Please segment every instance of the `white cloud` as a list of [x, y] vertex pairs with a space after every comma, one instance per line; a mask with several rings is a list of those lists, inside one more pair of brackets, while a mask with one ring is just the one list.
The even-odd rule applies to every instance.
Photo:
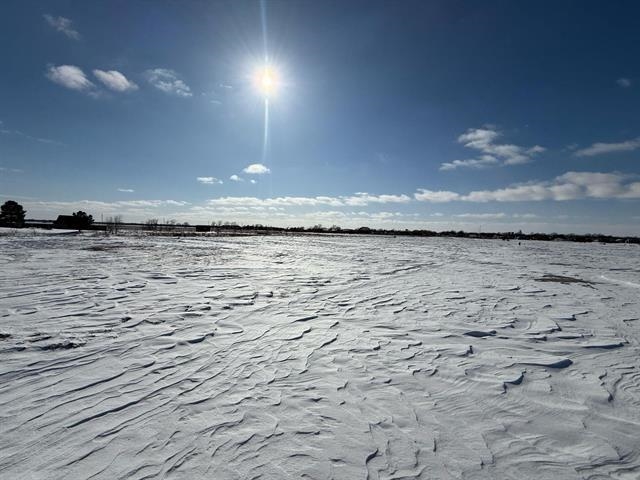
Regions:
[[193, 95], [189, 86], [184, 81], [180, 79], [178, 74], [173, 70], [161, 68], [157, 68], [148, 70], [145, 72], [147, 79], [151, 85], [164, 92], [182, 97], [190, 97]]
[[250, 183], [252, 184], [256, 184], [258, 182], [254, 179], [250, 179]]
[[434, 191], [423, 189], [418, 189], [418, 192], [414, 194], [414, 198], [419, 201], [422, 201], [434, 203], [444, 203], [454, 201], [460, 199], [460, 194], [450, 191]]
[[490, 155], [484, 155], [477, 159], [459, 160], [455, 160], [451, 162], [442, 163], [439, 169], [442, 171], [453, 170], [457, 168], [462, 167], [474, 168], [479, 169], [484, 168], [498, 164], [499, 162], [496, 158]]
[[512, 144], [495, 143], [502, 134], [493, 127], [487, 126], [483, 128], [469, 129], [458, 137], [458, 143], [462, 144], [466, 147], [483, 153], [478, 159], [458, 160], [442, 163], [440, 167], [441, 171], [453, 170], [457, 168], [485, 168], [490, 166], [505, 165], [515, 165], [527, 163], [531, 161], [534, 156], [547, 150], [543, 147], [538, 145], [528, 148]]
[[120, 192], [129, 193], [133, 193], [134, 191], [133, 189], [125, 188], [118, 188], [117, 190]]
[[196, 179], [199, 183], [212, 185], [213, 184], [222, 184], [223, 182], [222, 180], [216, 179], [218, 178], [207, 176], [209, 177], [197, 177], [197, 179]]
[[238, 182], [243, 182], [244, 180], [243, 178], [238, 176], [239, 175], [234, 174], [229, 177], [229, 178], [231, 181]]
[[[288, 206], [279, 206], [258, 204], [252, 205], [227, 205], [191, 204], [185, 201], [169, 200], [139, 200], [108, 202], [91, 200], [71, 201], [40, 201], [36, 199], [0, 193], [0, 197], [19, 199], [32, 218], [54, 219], [60, 214], [81, 210], [88, 212], [97, 218], [121, 214], [126, 222], [142, 221], [151, 218], [175, 219], [180, 222], [208, 224], [214, 220], [232, 221], [242, 224], [262, 224], [278, 226], [309, 226], [321, 223], [325, 225], [337, 224], [344, 228], [367, 226], [374, 228], [414, 228], [438, 230], [460, 230], [475, 231], [480, 221], [484, 231], [513, 231], [526, 225], [529, 231], [591, 232], [598, 231], [615, 234], [638, 235], [638, 225], [632, 221], [621, 224], [598, 223], [580, 224], [565, 216], [538, 217], [534, 214], [507, 214], [504, 218], [501, 213], [462, 213], [457, 216], [439, 213], [423, 214], [388, 211], [367, 212], [357, 209], [325, 209], [310, 211], [289, 210]], [[640, 197], [640, 184], [636, 189]]]
[[593, 156], [610, 153], [633, 151], [640, 148], [640, 137], [634, 139], [616, 143], [603, 143], [601, 142], [595, 143], [588, 147], [583, 149], [576, 150], [574, 155], [580, 157], [589, 156]]
[[95, 69], [93, 72], [94, 76], [108, 88], [114, 91], [120, 92], [133, 91], [138, 89], [138, 86], [133, 82], [127, 79], [121, 72], [114, 70], [106, 71]]
[[387, 203], [407, 203], [411, 201], [410, 197], [406, 195], [371, 195], [367, 193], [358, 192], [354, 196], [344, 197], [340, 197], [340, 200], [344, 202], [346, 205], [355, 206], [362, 206], [374, 203], [386, 204]]
[[329, 206], [335, 207], [358, 206], [365, 206], [373, 204], [407, 203], [411, 201], [410, 197], [406, 195], [372, 195], [360, 192], [351, 196], [343, 196], [335, 197], [327, 196], [305, 197], [291, 197], [289, 196], [261, 199], [254, 197], [225, 197], [209, 200], [208, 204], [214, 206], [255, 207], [259, 206], [264, 207], [306, 207]]
[[624, 88], [628, 88], [631, 87], [632, 83], [630, 79], [628, 78], [622, 77], [616, 80], [617, 85]]
[[44, 17], [47, 23], [57, 31], [63, 33], [68, 37], [75, 40], [79, 40], [81, 38], [79, 32], [75, 30], [72, 26], [72, 21], [69, 19], [61, 16], [55, 17], [45, 13]]
[[506, 218], [508, 215], [502, 212], [498, 213], [467, 213], [452, 215], [458, 218], [481, 219], [493, 219]]
[[264, 165], [259, 163], [255, 164], [251, 164], [244, 168], [243, 171], [244, 172], [248, 174], [258, 174], [256, 175], [266, 174], [270, 173], [270, 169]]
[[587, 198], [610, 199], [640, 198], [640, 181], [633, 181], [636, 176], [619, 173], [581, 172], [568, 172], [550, 181], [513, 185], [502, 189], [473, 191], [465, 195], [449, 191], [433, 191], [420, 189], [414, 196], [417, 200], [434, 203], [457, 201], [476, 202], [509, 202], [550, 200], [559, 201], [583, 199]]
[[102, 212], [110, 214], [115, 214], [134, 211], [139, 213], [143, 210], [148, 211], [169, 207], [187, 207], [191, 205], [189, 202], [172, 200], [132, 200], [111, 202], [107, 202], [91, 200], [82, 200], [73, 202], [57, 201], [39, 201], [30, 203], [32, 208], [57, 213], [68, 211], [83, 210], [89, 213], [94, 212]]
[[24, 173], [24, 171], [23, 169], [7, 167], [0, 166], [0, 172], [17, 173]]
[[83, 91], [92, 89], [94, 85], [79, 67], [71, 65], [62, 65], [60, 66], [50, 66], [46, 74], [48, 79], [60, 85], [73, 90]]
[[536, 145], [526, 150], [526, 153], [530, 155], [534, 155], [536, 154], [545, 152], [547, 150], [546, 148], [539, 145]]

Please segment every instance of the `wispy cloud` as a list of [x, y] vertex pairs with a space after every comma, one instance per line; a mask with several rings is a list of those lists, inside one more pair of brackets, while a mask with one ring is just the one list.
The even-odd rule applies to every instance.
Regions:
[[53, 82], [66, 88], [78, 91], [87, 91], [93, 89], [94, 85], [87, 77], [83, 71], [79, 67], [71, 65], [63, 65], [59, 66], [50, 66], [46, 74], [46, 77]]
[[497, 213], [466, 213], [453, 215], [453, 217], [459, 218], [478, 219], [495, 219], [506, 218], [507, 214], [503, 212]]
[[199, 183], [211, 185], [216, 184], [223, 184], [223, 181], [214, 177], [208, 176], [206, 177], [197, 177], [197, 179], [196, 179]]
[[133, 193], [134, 191], [133, 189], [127, 188], [118, 188], [117, 191], [127, 193]]
[[33, 136], [23, 132], [19, 130], [4, 128], [2, 120], [0, 123], [0, 134], [5, 135], [11, 135], [23, 138], [29, 140], [41, 143], [59, 146], [63, 146], [64, 144], [60, 142], [51, 139]]
[[62, 33], [69, 38], [76, 40], [80, 40], [81, 37], [78, 31], [73, 28], [72, 24], [73, 22], [69, 19], [61, 16], [55, 17], [49, 14], [45, 14], [44, 17], [45, 21], [53, 28], [57, 31]]
[[133, 91], [138, 89], [138, 86], [133, 82], [127, 79], [121, 72], [114, 70], [106, 71], [95, 69], [93, 72], [94, 76], [108, 88], [113, 91], [122, 92]]
[[640, 137], [634, 139], [616, 143], [595, 143], [588, 147], [583, 149], [576, 150], [574, 155], [580, 157], [589, 156], [593, 156], [611, 153], [634, 151], [635, 150], [640, 149]]
[[163, 92], [186, 98], [193, 95], [190, 88], [179, 76], [176, 72], [170, 69], [158, 68], [154, 69], [146, 70], [145, 74], [149, 83]]
[[22, 169], [17, 168], [7, 167], [0, 166], [0, 172], [17, 173], [24, 173], [24, 170]]
[[497, 141], [503, 134], [493, 127], [486, 126], [482, 128], [469, 129], [457, 138], [459, 143], [470, 149], [476, 150], [482, 153], [481, 157], [465, 160], [455, 160], [451, 162], [441, 163], [440, 170], [445, 171], [460, 168], [485, 168], [489, 166], [506, 165], [517, 165], [532, 162], [532, 157], [547, 150], [543, 147], [538, 145], [528, 148], [512, 144], [500, 143]]
[[161, 216], [168, 218], [183, 218], [183, 213], [188, 211], [193, 206], [190, 202], [168, 199], [170, 200], [132, 200], [109, 202], [94, 200], [64, 201], [47, 201], [35, 200], [22, 202], [25, 208], [35, 218], [50, 218], [55, 219], [59, 214], [70, 213], [79, 210], [92, 214], [94, 218], [100, 218], [100, 216], [121, 215], [125, 221], [142, 221], [147, 218], [157, 218]]
[[627, 88], [631, 87], [632, 83], [630, 79], [625, 77], [621, 77], [616, 80], [617, 85], [623, 88]]
[[459, 160], [455, 160], [451, 162], [446, 162], [441, 164], [439, 170], [443, 171], [452, 170], [463, 167], [470, 168], [474, 168], [478, 169], [485, 168], [489, 166], [493, 166], [500, 163], [496, 158], [490, 155], [484, 155], [479, 158], [475, 159]]
[[366, 193], [360, 192], [350, 196], [344, 196], [334, 197], [330, 196], [300, 197], [287, 196], [261, 199], [254, 197], [222, 197], [214, 199], [208, 201], [208, 204], [213, 206], [240, 207], [314, 207], [322, 206], [341, 207], [366, 206], [372, 204], [382, 204], [407, 203], [411, 201], [410, 197], [406, 195], [373, 195]]
[[259, 175], [266, 174], [270, 173], [270, 169], [264, 165], [259, 163], [255, 163], [257, 164], [252, 164], [243, 169], [243, 173], [244, 172], [248, 174], [254, 174]]
[[502, 189], [473, 191], [467, 194], [450, 191], [432, 191], [420, 188], [414, 195], [416, 200], [434, 203], [439, 203], [455, 201], [478, 202], [508, 202], [552, 200], [559, 201], [583, 199], [587, 198], [602, 199], [625, 199], [640, 198], [640, 182], [635, 180], [636, 176], [619, 173], [581, 172], [568, 172], [546, 182], [535, 182], [510, 186]]
[[244, 180], [243, 178], [238, 176], [239, 175], [234, 174], [229, 177], [229, 178], [231, 181], [238, 182], [243, 182]]

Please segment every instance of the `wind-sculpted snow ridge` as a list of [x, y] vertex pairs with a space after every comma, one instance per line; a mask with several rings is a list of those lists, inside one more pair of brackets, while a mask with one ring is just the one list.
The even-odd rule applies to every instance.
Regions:
[[459, 479], [640, 479], [640, 250], [637, 246], [378, 237], [268, 237], [201, 239], [76, 237], [0, 238], [0, 478], [13, 479]]

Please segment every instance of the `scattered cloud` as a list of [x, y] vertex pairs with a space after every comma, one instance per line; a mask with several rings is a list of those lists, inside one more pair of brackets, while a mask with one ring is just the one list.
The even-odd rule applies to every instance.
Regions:
[[264, 165], [259, 163], [255, 163], [257, 164], [252, 164], [243, 169], [243, 172], [250, 174], [261, 175], [270, 173], [270, 169]]
[[477, 159], [456, 160], [449, 162], [442, 163], [439, 170], [443, 171], [452, 170], [462, 167], [473, 168], [479, 169], [488, 167], [489, 166], [493, 166], [500, 163], [496, 158], [490, 155], [484, 155]]
[[50, 66], [46, 74], [46, 77], [53, 82], [66, 88], [79, 91], [85, 91], [93, 89], [94, 85], [79, 67], [71, 65], [63, 65], [59, 66]]
[[125, 188], [118, 188], [117, 191], [127, 193], [133, 193], [134, 191], [133, 189]]
[[506, 218], [508, 214], [501, 212], [499, 213], [467, 213], [452, 215], [458, 218], [479, 219], [495, 219]]
[[145, 73], [147, 79], [150, 84], [163, 92], [186, 98], [193, 95], [189, 86], [184, 81], [180, 79], [178, 74], [173, 70], [161, 68], [147, 70]]
[[229, 178], [231, 181], [238, 182], [243, 182], [244, 180], [243, 178], [238, 176], [239, 175], [234, 174], [229, 177]]
[[54, 218], [61, 213], [83, 210], [98, 218], [102, 215], [122, 215], [125, 221], [143, 221], [149, 218], [175, 219], [184, 222], [209, 224], [212, 220], [222, 220], [250, 224], [258, 223], [282, 226], [309, 226], [318, 224], [329, 225], [336, 224], [346, 228], [366, 226], [377, 228], [392, 226], [396, 228], [425, 228], [435, 230], [463, 230], [472, 231], [481, 223], [484, 231], [509, 231], [526, 226], [532, 231], [592, 232], [602, 230], [616, 234], [637, 234], [637, 226], [628, 223], [615, 225], [605, 224], [581, 224], [573, 221], [580, 217], [568, 217], [564, 215], [542, 217], [529, 213], [479, 212], [451, 214], [438, 213], [426, 214], [391, 211], [365, 211], [357, 208], [335, 209], [329, 207], [305, 211], [295, 208], [298, 202], [285, 202], [285, 206], [268, 204], [270, 199], [257, 199], [249, 196], [250, 202], [220, 202], [197, 204], [175, 200], [136, 200], [109, 202], [92, 200], [70, 201], [44, 201], [30, 197], [0, 193], [0, 197], [18, 199], [33, 218]]
[[365, 206], [373, 203], [377, 204], [398, 203], [407, 203], [411, 201], [410, 197], [404, 194], [400, 195], [371, 195], [365, 192], [359, 192], [352, 196], [339, 197], [341, 201], [343, 201], [345, 205], [354, 206]]
[[73, 28], [72, 24], [73, 22], [69, 19], [61, 16], [55, 17], [49, 14], [45, 14], [44, 17], [45, 21], [53, 28], [57, 31], [62, 33], [69, 38], [76, 40], [80, 40], [81, 37], [78, 31]]
[[254, 179], [250, 179], [250, 183], [252, 184], [256, 184], [258, 182]]
[[36, 218], [49, 218], [54, 219], [61, 213], [69, 214], [74, 211], [81, 210], [91, 214], [95, 218], [106, 217], [112, 215], [121, 215], [125, 221], [142, 221], [147, 218], [156, 217], [163, 215], [167, 218], [177, 217], [182, 219], [182, 212], [188, 211], [191, 206], [190, 202], [174, 200], [133, 200], [110, 202], [91, 200], [69, 201], [40, 201], [35, 200], [23, 202], [25, 209]]
[[434, 191], [423, 189], [418, 189], [418, 192], [414, 194], [414, 198], [419, 201], [429, 202], [434, 203], [444, 203], [459, 200], [460, 196], [459, 194], [451, 191]]
[[616, 80], [617, 85], [623, 88], [627, 88], [631, 87], [632, 83], [630, 79], [625, 77], [621, 77]]
[[575, 151], [574, 155], [579, 157], [600, 155], [609, 153], [626, 152], [640, 149], [640, 137], [634, 139], [616, 143], [603, 143], [601, 142], [595, 143], [588, 147], [581, 149]]
[[305, 197], [295, 197], [289, 196], [261, 199], [254, 197], [221, 197], [207, 201], [211, 206], [239, 207], [306, 207], [329, 206], [333, 207], [362, 206], [373, 204], [407, 203], [411, 201], [410, 197], [406, 195], [373, 195], [361, 192], [350, 196], [343, 196], [335, 197], [327, 196]]
[[440, 170], [445, 171], [460, 168], [485, 168], [491, 166], [504, 165], [517, 165], [531, 162], [534, 156], [547, 150], [543, 147], [538, 145], [528, 148], [512, 144], [498, 143], [497, 141], [503, 134], [491, 126], [486, 126], [482, 128], [470, 129], [458, 137], [458, 142], [467, 148], [479, 151], [483, 154], [477, 158], [465, 160], [455, 160], [451, 162], [441, 163]]
[[551, 200], [560, 201], [590, 198], [601, 199], [623, 199], [640, 198], [640, 182], [636, 181], [636, 176], [614, 172], [615, 173], [585, 172], [568, 172], [548, 182], [536, 182], [509, 186], [504, 189], [473, 191], [465, 195], [450, 191], [433, 191], [420, 189], [414, 194], [415, 200], [436, 203], [456, 201], [479, 202], [510, 202]]
[[214, 177], [208, 176], [206, 177], [197, 177], [197, 179], [196, 179], [199, 183], [211, 185], [216, 184], [223, 184], [223, 181]]
[[127, 79], [121, 72], [114, 70], [106, 71], [95, 69], [93, 72], [94, 76], [108, 88], [113, 91], [122, 92], [133, 91], [138, 89], [138, 86], [133, 82]]

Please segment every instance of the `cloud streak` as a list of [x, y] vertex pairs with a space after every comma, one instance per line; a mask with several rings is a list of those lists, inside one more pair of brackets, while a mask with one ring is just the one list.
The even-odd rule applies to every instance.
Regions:
[[333, 207], [360, 206], [366, 206], [372, 204], [380, 204], [407, 203], [411, 201], [411, 197], [404, 195], [373, 195], [366, 193], [358, 193], [351, 196], [344, 196], [334, 197], [330, 196], [300, 197], [287, 196], [261, 199], [254, 197], [222, 197], [209, 200], [207, 204], [211, 206], [240, 207], [308, 207], [329, 206]]
[[612, 153], [628, 152], [640, 149], [640, 137], [637, 138], [617, 143], [605, 143], [601, 142], [595, 143], [588, 147], [574, 151], [574, 155], [578, 157], [588, 157]]
[[627, 88], [631, 87], [632, 83], [630, 79], [625, 77], [621, 77], [616, 80], [617, 85], [623, 88]]
[[208, 176], [204, 176], [206, 177], [197, 177], [196, 179], [199, 183], [204, 184], [210, 185], [217, 184], [223, 184], [223, 181], [214, 177]]
[[57, 31], [61, 33], [74, 40], [80, 40], [81, 37], [78, 31], [73, 28], [72, 24], [73, 22], [69, 19], [61, 16], [55, 17], [49, 14], [42, 15], [46, 22], [53, 28]]
[[548, 182], [537, 182], [510, 186], [502, 189], [473, 191], [467, 194], [450, 191], [435, 191], [420, 189], [414, 194], [414, 198], [419, 201], [434, 203], [442, 203], [455, 201], [474, 202], [511, 202], [552, 200], [559, 201], [586, 199], [640, 199], [640, 182], [636, 180], [636, 176], [619, 173], [581, 172], [568, 172]]
[[0, 121], [0, 134], [7, 135], [12, 135], [20, 137], [29, 140], [45, 144], [48, 144], [58, 146], [63, 146], [64, 144], [60, 142], [51, 139], [33, 136], [18, 130], [3, 128], [3, 123], [4, 122]]

